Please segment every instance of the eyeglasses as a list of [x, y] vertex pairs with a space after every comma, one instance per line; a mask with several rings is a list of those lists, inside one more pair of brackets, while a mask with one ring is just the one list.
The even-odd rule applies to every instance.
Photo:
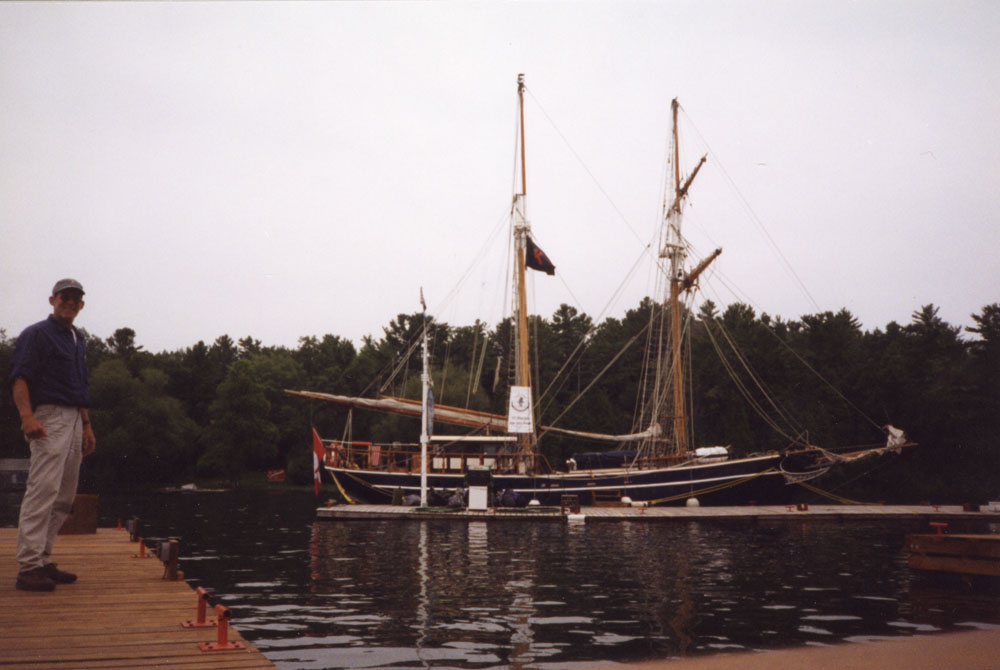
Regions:
[[77, 292], [67, 291], [63, 291], [58, 294], [59, 298], [64, 302], [69, 302], [73, 301], [78, 302], [82, 302], [83, 298], [83, 294]]

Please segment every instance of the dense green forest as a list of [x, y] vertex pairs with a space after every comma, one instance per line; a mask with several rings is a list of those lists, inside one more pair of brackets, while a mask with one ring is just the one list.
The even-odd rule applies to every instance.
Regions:
[[[932, 304], [915, 311], [909, 324], [864, 331], [848, 310], [809, 315], [788, 322], [735, 303], [721, 312], [709, 301], [690, 319], [695, 441], [699, 444], [730, 444], [736, 454], [784, 448], [792, 437], [808, 433], [809, 441], [824, 447], [880, 442], [884, 423], [902, 427], [920, 446], [892, 459], [882, 459], [850, 481], [834, 482], [841, 492], [869, 500], [959, 502], [1000, 500], [1000, 302], [984, 307], [965, 330], [942, 321]], [[382, 338], [366, 337], [360, 348], [336, 335], [300, 338], [297, 349], [265, 346], [250, 336], [235, 341], [226, 335], [173, 352], [150, 353], [136, 344], [137, 333], [124, 326], [105, 339], [87, 334], [93, 423], [98, 440], [98, 451], [84, 463], [84, 488], [97, 491], [136, 487], [155, 487], [202, 478], [225, 478], [233, 482], [269, 468], [287, 468], [292, 481], [307, 483], [311, 477], [310, 425], [328, 438], [344, 435], [348, 411], [327, 403], [288, 396], [283, 389], [306, 389], [344, 394], [411, 393], [419, 382], [419, 357], [398, 368], [423, 326], [421, 314], [400, 315], [384, 328]], [[610, 318], [600, 323], [563, 304], [549, 319], [533, 317], [539, 422], [620, 434], [631, 430], [644, 348], [642, 335], [652, 305], [648, 299], [620, 319]], [[509, 320], [493, 327], [430, 324], [436, 402], [504, 412], [506, 397], [500, 379], [507, 368]], [[355, 411], [352, 428], [355, 439], [416, 441], [416, 420]], [[27, 457], [27, 450], [9, 393], [0, 394], [0, 457]], [[595, 450], [597, 446], [545, 436], [540, 448], [551, 463], [561, 463], [573, 452]], [[8, 372], [16, 338], [0, 329], [0, 368]], [[750, 407], [755, 402], [768, 414], [781, 407], [780, 418], [766, 421]], [[598, 381], [565, 412], [566, 405], [597, 376]], [[743, 355], [732, 354], [731, 341]]]

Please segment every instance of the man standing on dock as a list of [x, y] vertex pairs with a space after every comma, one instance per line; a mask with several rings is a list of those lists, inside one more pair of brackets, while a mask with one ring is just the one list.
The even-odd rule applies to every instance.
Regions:
[[57, 533], [71, 510], [76, 493], [82, 457], [93, 452], [97, 444], [88, 413], [89, 395], [85, 340], [72, 323], [84, 305], [82, 284], [71, 278], [56, 282], [49, 300], [54, 312], [46, 319], [28, 327], [17, 337], [9, 380], [15, 404], [20, 415], [22, 430], [29, 443], [31, 453], [29, 475], [20, 511], [17, 558], [19, 569], [16, 585], [18, 589], [33, 591], [53, 591], [57, 583], [73, 583], [77, 575], [59, 569], [49, 560]]

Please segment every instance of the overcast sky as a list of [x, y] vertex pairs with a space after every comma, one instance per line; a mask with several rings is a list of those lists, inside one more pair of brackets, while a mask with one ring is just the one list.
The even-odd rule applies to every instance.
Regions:
[[129, 326], [147, 351], [176, 350], [226, 334], [294, 348], [300, 336], [332, 333], [358, 342], [400, 314], [418, 311], [421, 286], [431, 311], [454, 326], [503, 315], [454, 308], [448, 293], [462, 276], [492, 304], [471, 264], [506, 215], [512, 194], [517, 74], [525, 72], [529, 210], [535, 238], [557, 266], [557, 277], [533, 276], [532, 293], [543, 316], [565, 301], [595, 317], [620, 316], [650, 290], [643, 272], [619, 291], [621, 280], [642, 255], [659, 218], [672, 97], [682, 103], [682, 162], [687, 172], [704, 152], [710, 159], [693, 185], [685, 225], [698, 252], [724, 247], [713, 276], [743, 293], [706, 293], [722, 305], [738, 298], [783, 319], [846, 307], [869, 329], [910, 321], [910, 313], [931, 302], [952, 325], [972, 326], [971, 314], [1000, 299], [1000, 4], [992, 1], [658, 2], [222, 3], [0, 3], [0, 325], [10, 337], [51, 311], [46, 300], [54, 280], [70, 275], [85, 284], [88, 304], [76, 323], [101, 338]]

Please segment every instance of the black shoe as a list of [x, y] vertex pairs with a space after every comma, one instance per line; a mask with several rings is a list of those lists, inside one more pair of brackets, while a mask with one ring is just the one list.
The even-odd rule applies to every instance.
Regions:
[[78, 579], [76, 574], [57, 569], [56, 563], [48, 563], [43, 569], [45, 574], [56, 584], [69, 584], [74, 582]]
[[35, 568], [18, 574], [16, 582], [16, 588], [20, 590], [33, 591], [54, 591], [56, 584], [48, 575], [46, 568]]

